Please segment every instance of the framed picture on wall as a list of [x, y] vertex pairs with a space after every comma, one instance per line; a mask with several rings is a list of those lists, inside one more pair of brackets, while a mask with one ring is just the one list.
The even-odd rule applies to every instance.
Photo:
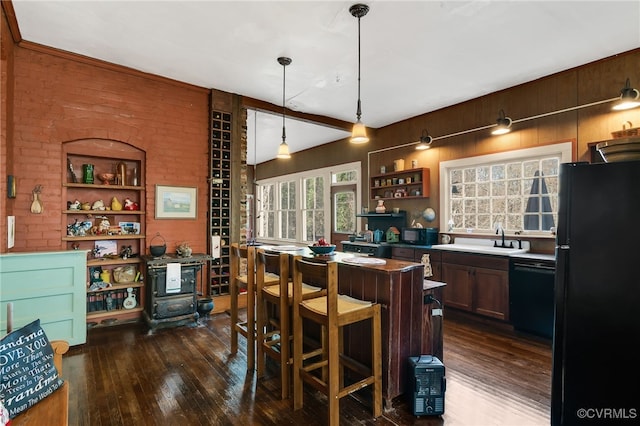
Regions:
[[155, 219], [195, 219], [197, 216], [197, 188], [193, 187], [184, 187], [156, 185], [155, 210]]

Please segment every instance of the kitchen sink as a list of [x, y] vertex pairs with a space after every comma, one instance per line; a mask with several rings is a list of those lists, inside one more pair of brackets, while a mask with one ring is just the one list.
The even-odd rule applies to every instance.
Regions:
[[[507, 256], [528, 252], [530, 247], [530, 243], [526, 241], [521, 242], [521, 248], [520, 248], [517, 240], [506, 239], [505, 242], [506, 247], [500, 247], [501, 239], [483, 239], [461, 238], [456, 238], [453, 244], [443, 244], [431, 246], [433, 249], [484, 254]], [[498, 248], [494, 246], [496, 240], [499, 244]], [[513, 241], [513, 248], [509, 247]]]

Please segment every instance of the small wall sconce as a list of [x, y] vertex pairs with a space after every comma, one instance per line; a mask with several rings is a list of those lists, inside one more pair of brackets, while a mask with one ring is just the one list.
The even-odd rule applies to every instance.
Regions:
[[614, 110], [624, 110], [634, 108], [640, 106], [640, 92], [636, 89], [630, 87], [630, 79], [626, 78], [625, 86], [621, 89], [620, 96], [620, 101], [611, 108]]
[[509, 117], [505, 117], [504, 110], [500, 109], [499, 116], [496, 122], [497, 124], [495, 128], [491, 133], [494, 135], [501, 135], [510, 132], [510, 128], [512, 123], [512, 121]]
[[10, 198], [16, 198], [16, 181], [14, 176], [12, 175], [8, 175], [7, 180], [7, 197]]
[[415, 148], [417, 150], [425, 150], [431, 148], [431, 145], [433, 141], [433, 138], [428, 134], [428, 130], [424, 129], [418, 143]]

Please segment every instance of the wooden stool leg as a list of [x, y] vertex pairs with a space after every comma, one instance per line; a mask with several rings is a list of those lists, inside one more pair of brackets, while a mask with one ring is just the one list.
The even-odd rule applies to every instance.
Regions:
[[289, 397], [290, 391], [290, 373], [291, 365], [290, 361], [291, 357], [290, 324], [290, 308], [288, 295], [288, 290], [283, 294], [281, 289], [280, 304], [279, 303], [280, 314], [280, 363], [281, 385], [281, 399], [285, 399]]
[[294, 348], [293, 361], [293, 367], [292, 371], [293, 379], [294, 409], [295, 411], [303, 407], [303, 384], [302, 379], [300, 376], [300, 370], [302, 366], [303, 338], [303, 332], [302, 319], [299, 315], [299, 310], [298, 305], [294, 300], [293, 311], [293, 337]]
[[256, 369], [258, 378], [263, 377], [266, 366], [265, 354], [263, 345], [265, 339], [264, 335], [265, 331], [267, 314], [266, 313], [265, 301], [261, 293], [262, 289], [257, 287], [256, 292], [256, 350], [257, 354], [256, 359]]
[[379, 417], [382, 413], [382, 355], [381, 332], [381, 312], [380, 305], [374, 305], [374, 314], [372, 322], [372, 334], [371, 338], [372, 342], [372, 366], [374, 378], [373, 391], [373, 399], [374, 417]]
[[[247, 291], [247, 321], [246, 325], [247, 335], [247, 371], [253, 371], [255, 368], [255, 338], [256, 334], [255, 327], [255, 289], [252, 284], [252, 280], [249, 280]], [[251, 271], [247, 273], [254, 273]]]
[[338, 327], [330, 327], [327, 333], [326, 348], [328, 355], [328, 400], [329, 422], [329, 426], [339, 426], [340, 413], [339, 406], [340, 377], [342, 376], [341, 371], [339, 355], [339, 349], [342, 345], [339, 341], [339, 337], [342, 333], [338, 331]]
[[235, 277], [231, 277], [230, 284], [230, 303], [231, 325], [230, 329], [231, 337], [231, 348], [230, 350], [231, 354], [236, 354], [238, 347], [238, 332], [236, 326], [238, 319], [238, 293], [239, 293]]

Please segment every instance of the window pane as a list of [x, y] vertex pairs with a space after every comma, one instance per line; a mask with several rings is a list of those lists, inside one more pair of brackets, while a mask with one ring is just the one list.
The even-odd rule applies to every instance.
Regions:
[[276, 224], [275, 217], [275, 212], [269, 212], [267, 216], [268, 220], [267, 221], [267, 236], [271, 238], [275, 238], [275, 222]]
[[334, 173], [332, 176], [332, 182], [335, 183], [339, 183], [356, 182], [357, 180], [357, 172], [355, 171], [345, 171], [347, 172]]
[[287, 230], [287, 234], [286, 238], [291, 239], [295, 239], [296, 235], [296, 212], [294, 211], [289, 211], [287, 214], [287, 221], [288, 225]]
[[313, 212], [308, 210], [303, 213], [303, 217], [305, 229], [305, 235], [303, 236], [303, 240], [309, 242], [315, 241]]
[[318, 209], [323, 209], [324, 207], [324, 180], [321, 176], [315, 179], [316, 188], [315, 186], [315, 208]]
[[335, 231], [341, 233], [351, 233], [355, 231], [355, 218], [356, 210], [355, 208], [356, 204], [355, 195], [351, 190], [346, 192], [339, 192], [335, 194], [334, 199], [335, 225]]
[[320, 210], [316, 210], [314, 213], [314, 219], [315, 227], [314, 232], [315, 236], [312, 241], [317, 241], [320, 237], [324, 237], [324, 225], [325, 227], [324, 218], [324, 211]]
[[305, 191], [304, 198], [304, 205], [306, 209], [314, 209], [315, 191], [315, 185], [313, 179], [305, 179], [304, 182]]

